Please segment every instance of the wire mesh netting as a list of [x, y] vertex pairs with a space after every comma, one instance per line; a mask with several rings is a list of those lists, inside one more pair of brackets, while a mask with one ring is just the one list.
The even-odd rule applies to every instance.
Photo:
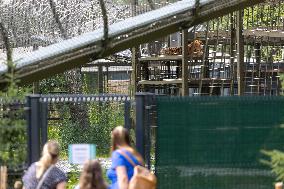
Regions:
[[206, 97], [188, 98], [169, 98], [163, 97], [157, 99], [158, 124], [157, 147], [156, 171], [159, 183], [159, 188], [165, 189], [170, 188], [210, 189], [243, 188], [247, 189], [254, 188], [271, 188], [275, 178], [267, 166], [261, 163], [261, 160], [268, 158], [261, 151], [274, 149], [283, 150], [284, 134], [283, 124], [284, 120], [284, 97], [269, 97], [211, 98]]
[[111, 142], [110, 134], [113, 128], [119, 125], [124, 125], [124, 102], [113, 102], [109, 101], [107, 102], [50, 102], [48, 106], [48, 138], [58, 140], [62, 145], [62, 149], [63, 157], [66, 157], [68, 154], [68, 145], [71, 144], [83, 143], [96, 144], [97, 151], [97, 155], [105, 157], [109, 155], [110, 147], [110, 140]]

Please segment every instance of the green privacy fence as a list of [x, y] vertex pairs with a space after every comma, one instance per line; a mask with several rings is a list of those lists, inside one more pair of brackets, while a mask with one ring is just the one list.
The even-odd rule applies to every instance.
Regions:
[[275, 149], [284, 150], [284, 97], [196, 97], [192, 98], [170, 97], [161, 97], [157, 99], [157, 110], [158, 120], [156, 170], [160, 189], [240, 189], [273, 188], [274, 176], [270, 172], [269, 168], [260, 163], [260, 159], [267, 158], [259, 151]]

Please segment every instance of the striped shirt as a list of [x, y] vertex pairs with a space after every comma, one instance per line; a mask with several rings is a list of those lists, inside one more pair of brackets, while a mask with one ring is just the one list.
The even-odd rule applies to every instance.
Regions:
[[[43, 182], [41, 189], [56, 189], [57, 184], [58, 184], [62, 182], [66, 182], [67, 180], [66, 176], [63, 171], [62, 171], [58, 168], [54, 166], [50, 171]], [[36, 163], [33, 163], [24, 175], [22, 180], [23, 180], [24, 185], [25, 189], [36, 189], [37, 185], [39, 181], [36, 177]]]

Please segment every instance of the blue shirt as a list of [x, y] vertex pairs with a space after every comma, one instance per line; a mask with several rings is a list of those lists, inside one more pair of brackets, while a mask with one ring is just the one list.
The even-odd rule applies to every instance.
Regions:
[[[132, 177], [134, 172], [134, 168], [128, 160], [116, 150], [112, 152], [112, 158], [111, 156], [112, 162], [111, 168], [107, 171], [107, 175], [110, 180], [111, 180], [111, 184], [109, 187], [109, 189], [119, 189], [118, 185], [117, 178], [116, 168], [119, 166], [125, 166], [127, 171], [128, 179], [129, 181]], [[132, 159], [132, 160], [136, 165], [140, 165], [139, 161], [129, 152], [127, 150], [123, 150], [128, 156], [128, 157]]]

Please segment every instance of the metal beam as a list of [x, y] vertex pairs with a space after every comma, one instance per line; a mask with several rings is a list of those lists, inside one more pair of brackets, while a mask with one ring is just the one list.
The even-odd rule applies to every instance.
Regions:
[[[200, 2], [200, 6], [197, 16], [193, 14], [195, 7], [194, 1], [190, 0], [183, 0], [165, 7], [139, 15], [111, 25], [109, 27], [109, 44], [106, 48], [102, 48], [103, 36], [103, 28], [82, 35], [38, 50], [27, 55], [22, 58], [15, 60], [17, 67], [16, 72], [22, 83], [28, 83], [42, 79], [50, 76], [82, 65], [90, 62], [96, 59], [107, 56], [125, 49], [130, 48], [139, 44], [145, 43], [169, 34], [179, 31], [181, 27], [186, 28], [229, 13], [243, 8], [249, 6], [264, 2], [264, 0], [204, 0]], [[6, 84], [3, 76], [7, 71], [7, 69], [0, 69], [0, 75], [1, 73], [0, 82]]]

